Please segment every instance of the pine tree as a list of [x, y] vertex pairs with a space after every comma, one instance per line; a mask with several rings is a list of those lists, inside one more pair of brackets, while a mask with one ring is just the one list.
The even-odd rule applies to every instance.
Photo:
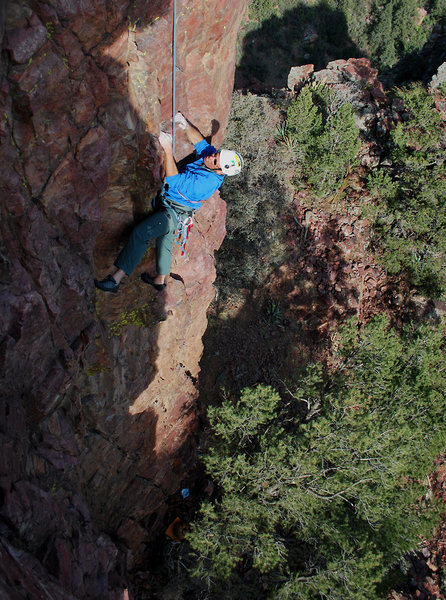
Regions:
[[308, 149], [313, 147], [317, 138], [322, 130], [322, 117], [317, 107], [314, 102], [311, 88], [305, 86], [300, 92], [297, 97], [291, 104], [287, 111], [287, 116], [286, 120], [288, 129], [297, 146], [302, 146], [304, 155]]
[[423, 27], [417, 27], [416, 23], [418, 16], [418, 10], [420, 2], [416, 0], [396, 0], [393, 11], [393, 34], [399, 57], [403, 57], [413, 52], [418, 52], [422, 47], [426, 39], [426, 34]]
[[291, 138], [298, 169], [297, 178], [302, 178], [310, 185], [315, 196], [318, 197], [336, 194], [340, 184], [354, 163], [360, 147], [359, 131], [356, 125], [351, 104], [343, 98], [338, 98], [335, 92], [323, 85], [314, 88], [304, 87], [287, 110], [286, 129], [287, 135]]
[[188, 537], [196, 555], [194, 575], [215, 584], [212, 598], [265, 598], [313, 600], [322, 596], [330, 600], [367, 600], [378, 595], [378, 589], [385, 584], [389, 567], [415, 546], [419, 535], [429, 530], [435, 511], [435, 505], [426, 506], [422, 500], [424, 492], [423, 480], [437, 452], [443, 449], [446, 427], [443, 416], [446, 402], [446, 355], [444, 351], [446, 327], [433, 328], [425, 325], [404, 330], [400, 336], [390, 329], [388, 318], [377, 317], [358, 334], [357, 322], [351, 322], [339, 333], [338, 350], [332, 357], [332, 367], [326, 372], [319, 364], [310, 368], [290, 401], [286, 402], [270, 387], [262, 386], [242, 392], [239, 402], [225, 401], [208, 412], [215, 434], [211, 448], [205, 459], [207, 470], [218, 486], [218, 501], [204, 503]]
[[360, 148], [359, 132], [355, 122], [351, 104], [347, 103], [342, 105], [336, 113], [328, 116], [323, 133], [317, 140], [314, 151], [313, 168], [308, 180], [315, 189], [323, 193], [328, 194], [336, 192], [339, 183], [348, 173], [355, 160]]
[[404, 274], [411, 285], [417, 287], [426, 294], [439, 298], [446, 290], [446, 240], [444, 234], [446, 223], [446, 173], [444, 161], [444, 151], [446, 143], [443, 120], [435, 108], [432, 98], [420, 84], [397, 91], [397, 95], [403, 99], [408, 113], [408, 119], [398, 124], [391, 134], [394, 168], [384, 175], [380, 170], [369, 177], [369, 187], [375, 199], [375, 205], [366, 209], [373, 218], [374, 239], [377, 257], [392, 275]]
[[373, 23], [371, 27], [369, 42], [371, 54], [375, 57], [377, 63], [380, 68], [385, 68], [392, 67], [397, 61], [398, 57], [395, 45], [395, 38], [393, 30], [394, 22], [393, 14], [394, 10], [395, 0], [384, 0], [384, 2], [375, 2], [373, 13]]

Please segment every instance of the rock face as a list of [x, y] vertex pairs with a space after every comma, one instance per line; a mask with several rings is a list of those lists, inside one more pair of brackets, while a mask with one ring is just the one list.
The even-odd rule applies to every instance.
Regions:
[[[216, 193], [198, 213], [184, 260], [176, 249], [167, 293], [159, 295], [139, 280], [139, 272], [153, 269], [153, 250], [149, 251], [132, 278], [127, 280], [116, 297], [96, 292], [91, 279], [107, 273], [133, 224], [148, 208], [150, 199], [162, 183], [161, 153], [157, 138], [161, 126], [168, 127], [171, 116], [171, 55], [172, 7], [170, 3], [120, 0], [81, 2], [54, 0], [47, 2], [8, 2], [2, 11], [3, 60], [0, 67], [2, 174], [1, 180], [0, 311], [1, 410], [0, 415], [0, 596], [11, 598], [124, 598], [126, 569], [140, 567], [146, 559], [145, 548], [164, 526], [166, 499], [175, 492], [194, 459], [195, 385], [208, 305], [213, 296], [214, 265], [213, 254], [225, 235], [225, 205]], [[196, 0], [178, 5], [177, 48], [177, 105], [215, 144], [221, 142], [228, 117], [235, 63], [235, 39], [246, 1], [238, 0], [230, 5], [220, 0]], [[192, 150], [183, 135], [177, 131], [176, 157], [181, 159]]]

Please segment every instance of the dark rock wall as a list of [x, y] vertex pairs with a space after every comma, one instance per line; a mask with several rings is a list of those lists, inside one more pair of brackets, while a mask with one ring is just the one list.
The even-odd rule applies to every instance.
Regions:
[[[185, 259], [175, 250], [168, 291], [159, 297], [139, 280], [139, 272], [153, 269], [153, 250], [149, 251], [135, 274], [111, 297], [96, 292], [91, 279], [106, 274], [132, 226], [148, 208], [150, 198], [162, 184], [161, 153], [157, 138], [161, 126], [168, 127], [171, 116], [171, 57], [172, 5], [165, 2], [52, 0], [46, 1], [2, 3], [2, 60], [0, 68], [1, 209], [0, 272], [0, 363], [2, 368], [0, 418], [0, 598], [120, 598], [126, 583], [117, 576], [128, 568], [144, 566], [146, 545], [162, 530], [167, 498], [176, 491], [193, 460], [194, 404], [207, 307], [213, 296], [214, 265], [213, 253], [224, 237], [225, 206], [217, 193], [197, 215]], [[230, 4], [219, 0], [178, 2], [177, 106], [217, 145], [221, 141], [227, 121], [233, 84], [235, 39], [246, 1], [238, 0]], [[177, 159], [186, 156], [192, 149], [177, 131]]]

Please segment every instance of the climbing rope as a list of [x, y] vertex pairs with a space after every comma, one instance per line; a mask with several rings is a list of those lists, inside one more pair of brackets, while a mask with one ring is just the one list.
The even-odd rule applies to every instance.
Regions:
[[[173, 154], [175, 151], [175, 125], [176, 103], [176, 32], [177, 10], [176, 0], [173, 0], [173, 17], [172, 50], [172, 144]], [[167, 204], [176, 214], [179, 226], [177, 235], [174, 239], [175, 243], [181, 246], [181, 256], [186, 256], [186, 243], [188, 239], [190, 231], [193, 226], [193, 220], [191, 216], [179, 215], [172, 206], [167, 203]]]
[[172, 45], [172, 142], [173, 154], [175, 151], [175, 125], [176, 103], [176, 31], [177, 11], [176, 0], [173, 0], [173, 31], [172, 38], [173, 36]]

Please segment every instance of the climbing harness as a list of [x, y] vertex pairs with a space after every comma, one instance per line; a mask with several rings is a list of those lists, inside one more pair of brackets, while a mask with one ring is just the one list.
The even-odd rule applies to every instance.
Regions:
[[163, 195], [162, 198], [162, 205], [174, 213], [178, 223], [178, 230], [174, 240], [176, 244], [181, 246], [181, 256], [186, 258], [186, 243], [188, 239], [190, 231], [193, 226], [193, 218], [195, 211], [188, 211], [182, 206]]
[[176, 103], [176, 31], [177, 11], [176, 0], [173, 0], [173, 12], [172, 53], [172, 146], [173, 154], [175, 151], [175, 125]]

